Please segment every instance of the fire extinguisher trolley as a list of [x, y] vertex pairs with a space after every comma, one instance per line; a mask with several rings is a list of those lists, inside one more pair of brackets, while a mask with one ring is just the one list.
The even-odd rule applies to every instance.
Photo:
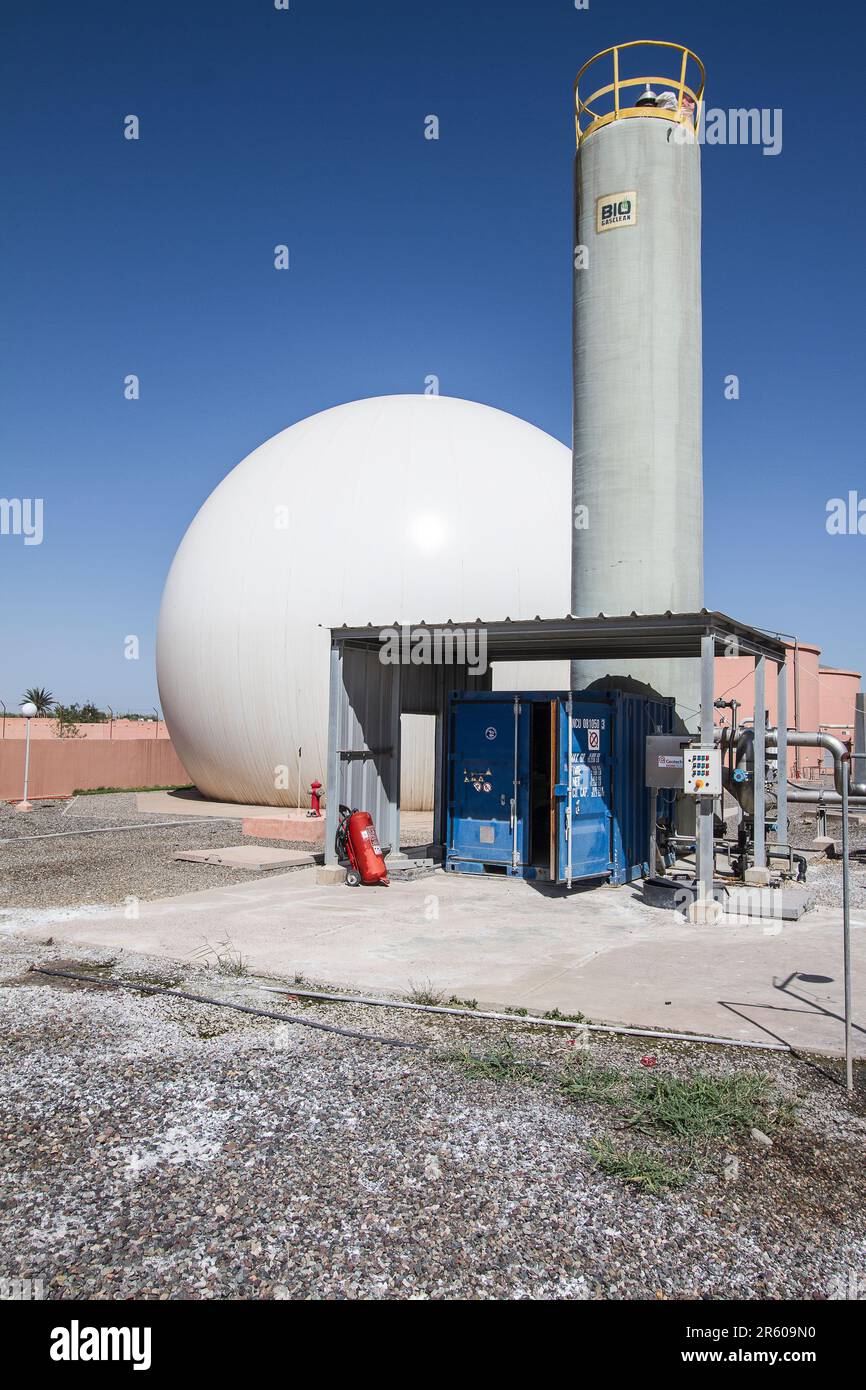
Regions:
[[388, 886], [389, 881], [383, 853], [371, 816], [367, 812], [356, 810], [341, 804], [339, 808], [339, 821], [335, 839], [336, 854], [341, 863], [348, 863], [346, 882], [348, 886], [356, 886], [360, 884]]

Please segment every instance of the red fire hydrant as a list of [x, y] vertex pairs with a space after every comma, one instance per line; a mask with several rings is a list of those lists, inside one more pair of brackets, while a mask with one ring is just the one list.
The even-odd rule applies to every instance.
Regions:
[[317, 780], [312, 782], [310, 789], [311, 805], [311, 809], [310, 816], [320, 818], [321, 816], [321, 795], [322, 783]]

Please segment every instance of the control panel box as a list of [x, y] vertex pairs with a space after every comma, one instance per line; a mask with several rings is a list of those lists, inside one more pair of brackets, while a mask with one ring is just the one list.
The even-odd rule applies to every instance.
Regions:
[[683, 787], [686, 794], [696, 796], [713, 796], [720, 795], [722, 791], [721, 768], [721, 753], [718, 748], [710, 746], [692, 746], [684, 748]]
[[689, 742], [689, 735], [648, 735], [646, 739], [645, 772], [645, 784], [648, 788], [665, 789], [680, 791], [683, 786], [684, 748]]

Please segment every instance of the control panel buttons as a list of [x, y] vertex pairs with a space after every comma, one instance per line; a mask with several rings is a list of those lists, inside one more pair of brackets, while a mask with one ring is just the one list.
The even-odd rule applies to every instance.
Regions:
[[715, 747], [695, 746], [684, 748], [683, 787], [686, 794], [698, 796], [711, 796], [720, 795], [722, 790], [721, 779], [721, 751]]

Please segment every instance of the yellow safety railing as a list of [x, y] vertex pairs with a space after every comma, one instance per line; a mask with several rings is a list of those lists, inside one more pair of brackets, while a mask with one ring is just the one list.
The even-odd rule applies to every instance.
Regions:
[[[638, 40], [614, 46], [595, 55], [579, 71], [574, 83], [576, 135], [578, 145], [593, 132], [615, 120], [639, 116], [660, 118], [690, 126], [697, 133], [701, 115], [706, 76], [702, 62], [690, 49], [667, 41], [651, 40]], [[621, 75], [622, 55], [635, 48], [667, 50], [664, 59], [677, 55], [677, 61], [671, 64], [672, 72], [669, 76], [648, 75], [625, 77]], [[580, 95], [580, 83], [589, 70], [612, 54], [613, 81], [594, 90], [585, 98]], [[636, 90], [654, 86], [672, 94], [676, 99], [676, 107], [633, 104]], [[690, 63], [696, 66], [698, 76], [692, 76], [689, 70]]]

